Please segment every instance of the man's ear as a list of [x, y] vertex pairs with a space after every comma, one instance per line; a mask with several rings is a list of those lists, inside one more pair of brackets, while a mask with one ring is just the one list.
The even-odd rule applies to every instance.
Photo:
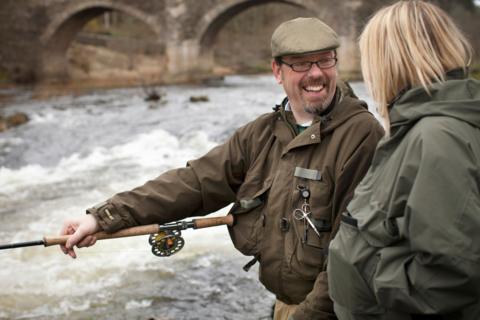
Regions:
[[275, 60], [272, 60], [271, 67], [272, 67], [272, 71], [275, 77], [278, 84], [282, 84], [281, 66], [282, 65], [278, 64]]

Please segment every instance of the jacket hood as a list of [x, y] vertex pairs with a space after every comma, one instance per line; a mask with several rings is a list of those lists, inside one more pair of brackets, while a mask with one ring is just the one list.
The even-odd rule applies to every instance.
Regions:
[[423, 117], [432, 116], [446, 116], [458, 119], [466, 122], [480, 129], [480, 81], [472, 79], [465, 79], [458, 73], [449, 76], [445, 82], [433, 84], [430, 88], [430, 95], [421, 87], [412, 88], [399, 97], [390, 111], [390, 118], [392, 131], [401, 126], [408, 125], [412, 125]]

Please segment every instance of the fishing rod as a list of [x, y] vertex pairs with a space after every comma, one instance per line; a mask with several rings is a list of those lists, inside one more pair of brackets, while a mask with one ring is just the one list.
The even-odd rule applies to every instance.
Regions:
[[[100, 232], [93, 234], [98, 240], [111, 239], [144, 235], [150, 234], [149, 243], [153, 254], [160, 257], [166, 257], [175, 254], [183, 248], [185, 242], [181, 235], [181, 230], [191, 229], [198, 229], [216, 226], [225, 225], [232, 226], [234, 222], [234, 217], [230, 214], [222, 217], [201, 218], [188, 221], [177, 221], [161, 225], [155, 224], [127, 228], [113, 233]], [[0, 250], [42, 245], [45, 247], [56, 245], [65, 245], [71, 235], [60, 235], [58, 236], [46, 236], [41, 240], [0, 245]]]

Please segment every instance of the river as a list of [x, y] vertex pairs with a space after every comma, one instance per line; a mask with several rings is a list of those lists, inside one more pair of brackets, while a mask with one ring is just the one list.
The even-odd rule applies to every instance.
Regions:
[[[30, 100], [25, 93], [15, 101], [3, 107], [3, 113], [24, 112], [31, 118], [28, 123], [0, 134], [0, 243], [41, 240], [43, 235], [54, 235], [59, 232], [63, 220], [69, 216], [83, 214], [87, 208], [119, 192], [136, 186], [168, 169], [185, 165], [186, 161], [199, 156], [231, 135], [235, 129], [269, 110], [283, 98], [283, 92], [272, 76], [232, 76], [217, 84], [156, 87], [164, 95], [159, 102], [144, 102], [145, 92], [140, 88], [105, 90], [77, 96], [67, 96], [38, 101]], [[250, 259], [241, 255], [231, 245], [226, 228], [222, 227], [183, 232], [186, 244], [182, 251], [168, 258], [159, 258], [151, 254], [147, 236], [100, 241], [94, 247], [77, 250], [78, 259], [74, 260], [63, 255], [57, 247], [33, 247], [0, 251], [0, 319], [262, 319], [268, 319], [275, 298], [257, 281], [257, 266], [245, 273], [242, 268]], [[362, 83], [352, 83], [357, 95], [365, 99], [367, 94]], [[209, 101], [195, 103], [190, 101], [190, 96], [208, 96]], [[214, 214], [221, 215], [227, 214], [227, 208]]]

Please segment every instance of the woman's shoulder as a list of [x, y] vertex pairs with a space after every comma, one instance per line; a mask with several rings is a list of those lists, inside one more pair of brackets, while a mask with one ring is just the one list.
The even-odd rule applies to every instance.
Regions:
[[405, 138], [409, 149], [421, 153], [424, 160], [430, 159], [435, 162], [441, 159], [450, 158], [450, 161], [461, 158], [470, 158], [472, 155], [472, 145], [477, 145], [475, 149], [480, 149], [478, 135], [479, 131], [466, 122], [456, 118], [445, 116], [432, 116], [420, 119], [413, 127]]

